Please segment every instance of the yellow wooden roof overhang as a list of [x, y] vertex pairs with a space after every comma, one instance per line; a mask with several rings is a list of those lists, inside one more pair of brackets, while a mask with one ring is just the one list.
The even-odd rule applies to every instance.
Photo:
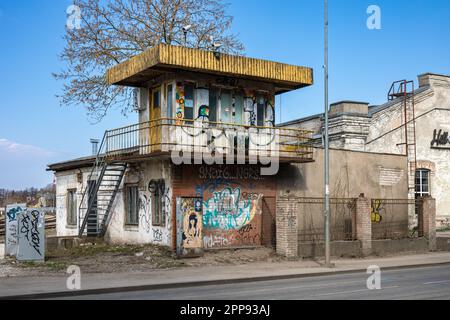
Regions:
[[161, 44], [109, 69], [106, 76], [108, 84], [138, 87], [168, 72], [173, 72], [177, 70], [245, 79], [266, 82], [274, 85], [276, 94], [305, 87], [313, 84], [313, 72], [312, 68], [291, 65], [264, 60], [224, 54], [217, 57], [213, 52], [209, 51], [169, 45]]

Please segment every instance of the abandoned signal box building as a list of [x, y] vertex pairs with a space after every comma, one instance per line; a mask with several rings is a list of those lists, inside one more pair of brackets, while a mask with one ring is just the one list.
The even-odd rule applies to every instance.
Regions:
[[[323, 242], [323, 150], [315, 135], [321, 132], [321, 115], [276, 126], [275, 97], [280, 94], [313, 85], [313, 72], [311, 68], [170, 45], [161, 44], [108, 70], [106, 77], [109, 84], [134, 88], [138, 122], [127, 127], [107, 130], [96, 155], [49, 165], [49, 169], [55, 172], [57, 191], [57, 237], [100, 237], [111, 244], [156, 244], [170, 247], [181, 256], [194, 256], [211, 249], [268, 246], [277, 248], [277, 252], [289, 256], [310, 256], [313, 246], [301, 247], [306, 244]], [[429, 166], [430, 179], [441, 163], [436, 159], [408, 166], [409, 155], [397, 145], [385, 150], [379, 136], [402, 135], [394, 131], [397, 114], [385, 105], [368, 109], [367, 104], [341, 103], [330, 109], [335, 116], [332, 126], [331, 174], [334, 217], [332, 221], [333, 241], [347, 241], [358, 251], [370, 251], [372, 233], [383, 239], [389, 237], [408, 238], [408, 205], [389, 211], [376, 211], [380, 226], [370, 226], [374, 214], [370, 199], [408, 199], [409, 169]], [[373, 120], [378, 118], [392, 119], [391, 128]], [[422, 80], [424, 86], [431, 87], [434, 75]], [[369, 200], [367, 207], [358, 206], [358, 199]], [[394, 130], [385, 135], [381, 130]], [[427, 95], [424, 89], [417, 94]], [[367, 143], [377, 138], [380, 142]]]

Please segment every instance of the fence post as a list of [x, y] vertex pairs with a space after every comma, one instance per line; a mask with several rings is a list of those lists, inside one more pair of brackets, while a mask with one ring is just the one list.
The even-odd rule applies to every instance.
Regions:
[[292, 199], [287, 198], [277, 199], [276, 222], [276, 252], [279, 254], [288, 258], [293, 258], [293, 259], [298, 257], [298, 235], [297, 210], [296, 202]]
[[365, 256], [372, 254], [372, 236], [371, 213], [371, 200], [365, 197], [363, 193], [356, 199], [355, 212], [355, 220], [356, 230], [356, 239], [361, 242], [361, 247], [362, 255]]
[[434, 198], [430, 196], [423, 198], [422, 209], [422, 225], [423, 235], [428, 241], [430, 251], [436, 251], [437, 247], [436, 240], [436, 202]]

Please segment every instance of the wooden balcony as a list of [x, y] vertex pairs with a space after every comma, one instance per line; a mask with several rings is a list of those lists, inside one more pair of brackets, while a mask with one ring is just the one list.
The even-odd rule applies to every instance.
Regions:
[[228, 159], [233, 156], [248, 161], [265, 157], [276, 158], [281, 162], [313, 162], [312, 137], [312, 132], [308, 131], [288, 128], [250, 126], [236, 124], [194, 120], [162, 118], [155, 120], [107, 131], [105, 135], [104, 154], [111, 160], [134, 160], [151, 157], [169, 157], [174, 154], [193, 159], [195, 157], [209, 155], [216, 158], [222, 156]]

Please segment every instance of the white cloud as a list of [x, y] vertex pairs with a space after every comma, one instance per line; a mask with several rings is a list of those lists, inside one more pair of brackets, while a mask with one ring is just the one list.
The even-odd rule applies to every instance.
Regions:
[[52, 181], [52, 173], [46, 171], [47, 164], [51, 163], [62, 156], [58, 153], [35, 146], [14, 142], [4, 138], [0, 138], [0, 188], [17, 189], [21, 189], [32, 186], [37, 187], [43, 187]]
[[0, 151], [2, 156], [15, 155], [23, 155], [43, 157], [55, 157], [56, 153], [35, 146], [17, 143], [4, 138], [0, 138]]

